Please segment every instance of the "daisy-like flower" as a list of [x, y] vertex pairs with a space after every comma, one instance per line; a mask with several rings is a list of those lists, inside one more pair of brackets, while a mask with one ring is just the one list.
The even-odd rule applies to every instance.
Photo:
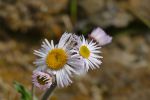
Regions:
[[106, 34], [102, 29], [98, 27], [99, 28], [94, 29], [89, 36], [89, 37], [93, 39], [97, 42], [99, 42], [97, 43], [101, 46], [108, 44], [112, 41], [112, 37]]
[[32, 77], [32, 81], [34, 85], [43, 90], [44, 90], [48, 88], [50, 88], [50, 87], [52, 84], [52, 77], [47, 73], [39, 71], [34, 71]]
[[78, 41], [76, 48], [75, 46], [74, 49], [71, 51], [74, 52], [74, 56], [80, 58], [82, 61], [83, 59], [84, 64], [84, 68], [83, 69], [87, 71], [90, 69], [100, 68], [99, 67], [101, 63], [102, 63], [100, 59], [101, 58], [103, 57], [99, 55], [101, 53], [99, 49], [102, 47], [100, 47], [94, 42], [93, 41], [93, 40], [89, 42], [84, 38], [84, 36], [81, 37], [78, 37], [77, 41]]
[[81, 60], [76, 57], [71, 56], [73, 55], [71, 51], [72, 48], [70, 48], [72, 44], [72, 34], [66, 33], [64, 33], [60, 39], [60, 40], [58, 44], [54, 46], [52, 39], [50, 44], [46, 38], [45, 41], [43, 41], [42, 47], [39, 51], [35, 50], [34, 54], [40, 57], [40, 58], [35, 61], [35, 63], [38, 67], [37, 70], [46, 70], [50, 73], [54, 74], [56, 78], [57, 84], [58, 87], [62, 87], [67, 86], [71, 83], [72, 83], [72, 80], [69, 78], [73, 76], [71, 75], [74, 73], [78, 74], [77, 72], [81, 69], [78, 67], [82, 67], [83, 65], [83, 64], [82, 60]]

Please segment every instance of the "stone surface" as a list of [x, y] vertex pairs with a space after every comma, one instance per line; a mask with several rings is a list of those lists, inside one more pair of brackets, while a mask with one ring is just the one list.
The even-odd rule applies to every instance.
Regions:
[[[64, 30], [62, 26], [61, 31], [56, 31], [56, 27], [60, 29], [61, 25], [59, 24], [64, 22], [61, 20], [61, 16], [62, 16], [66, 13], [63, 13], [67, 7], [68, 3], [68, 0], [29, 0], [31, 1], [23, 0], [1, 0], [0, 3], [0, 19], [1, 27], [7, 28], [5, 29], [8, 30], [15, 32], [22, 33], [28, 33], [28, 32], [36, 34], [47, 34], [49, 33], [49, 37], [55, 36], [58, 37], [62, 34], [62, 29]], [[50, 33], [54, 33], [52, 34], [50, 34]], [[58, 33], [59, 35], [57, 35]]]
[[145, 23], [149, 28], [150, 26], [150, 15], [149, 17], [150, 11], [150, 5], [149, 7], [150, 0], [141, 0], [143, 1], [139, 0], [128, 0], [130, 1], [129, 4], [130, 4], [129, 8], [132, 13], [138, 18], [142, 21], [144, 22], [142, 23]]
[[[87, 17], [91, 23], [104, 27], [112, 26], [119, 27], [124, 27], [126, 26], [132, 21], [133, 17], [130, 13], [128, 13], [126, 8], [122, 5], [124, 5], [124, 2], [123, 1], [111, 0], [106, 0], [108, 1], [102, 0], [83, 0], [80, 2], [79, 0], [79, 4], [80, 6], [87, 15], [84, 17]], [[126, 1], [125, 3], [127, 3]]]

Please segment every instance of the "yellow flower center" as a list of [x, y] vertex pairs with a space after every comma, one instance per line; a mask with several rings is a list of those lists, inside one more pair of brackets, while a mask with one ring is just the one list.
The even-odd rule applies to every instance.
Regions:
[[46, 59], [46, 63], [48, 67], [54, 70], [56, 70], [60, 69], [66, 64], [67, 60], [67, 58], [68, 58], [66, 53], [63, 49], [59, 49], [58, 48], [51, 50], [48, 54], [48, 55]]
[[39, 84], [43, 85], [48, 84], [46, 83], [50, 80], [46, 78], [46, 75], [45, 77], [43, 76], [44, 77], [37, 76], [37, 80]]
[[80, 55], [84, 58], [88, 58], [90, 55], [90, 51], [87, 47], [87, 46], [84, 45], [80, 47], [79, 51]]

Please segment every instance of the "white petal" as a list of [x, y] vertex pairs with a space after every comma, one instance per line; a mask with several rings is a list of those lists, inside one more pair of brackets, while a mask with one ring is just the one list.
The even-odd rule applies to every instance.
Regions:
[[35, 50], [34, 49], [34, 54], [40, 57], [45, 57], [47, 55], [42, 52]]

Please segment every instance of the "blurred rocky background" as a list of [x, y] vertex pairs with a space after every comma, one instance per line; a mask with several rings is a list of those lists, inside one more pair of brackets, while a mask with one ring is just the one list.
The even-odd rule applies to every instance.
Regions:
[[150, 36], [150, 0], [0, 0], [0, 100], [20, 100], [20, 96], [14, 88], [13, 83], [15, 80], [23, 84], [29, 89], [31, 89], [31, 77], [32, 71], [36, 68], [33, 64], [35, 57], [33, 54], [33, 50], [39, 48], [41, 42], [43, 38], [54, 39], [56, 43], [59, 39], [59, 38], [64, 31], [71, 32], [79, 34], [83, 34], [86, 36], [90, 33], [92, 29], [98, 26], [104, 28], [107, 33], [113, 37], [113, 42], [109, 45], [103, 48], [102, 49], [103, 63], [100, 69], [91, 71], [87, 75], [80, 77], [74, 78], [74, 83], [70, 86], [66, 88], [56, 90], [51, 99], [52, 100], [149, 100], [150, 96]]

